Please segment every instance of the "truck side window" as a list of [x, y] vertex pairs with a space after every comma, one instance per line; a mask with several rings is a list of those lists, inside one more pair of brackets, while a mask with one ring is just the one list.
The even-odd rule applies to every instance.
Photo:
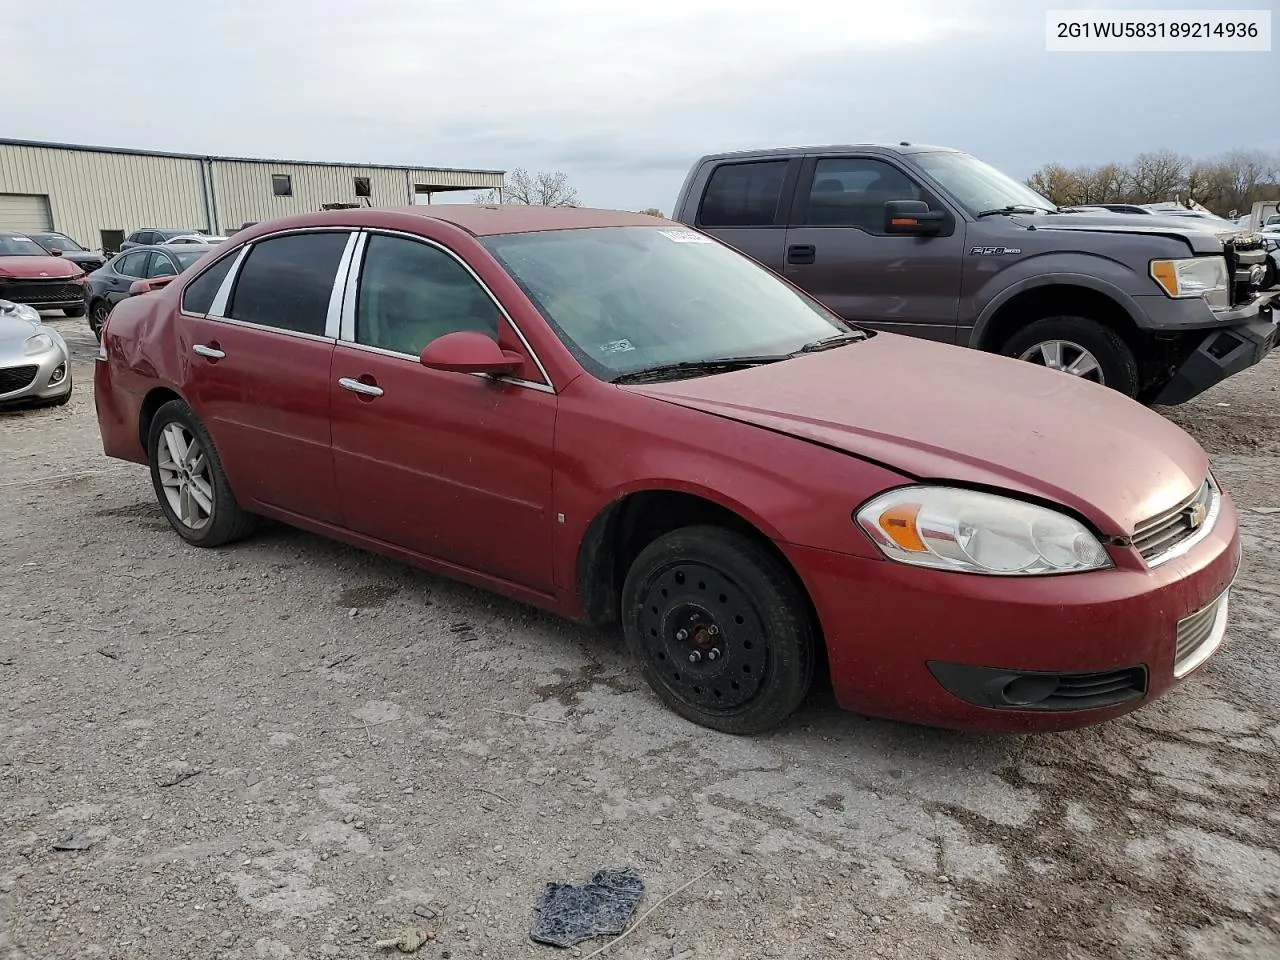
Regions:
[[788, 162], [788, 160], [724, 164], [718, 167], [711, 176], [703, 197], [698, 221], [699, 225], [711, 227], [773, 226]]
[[805, 225], [855, 227], [871, 234], [884, 234], [885, 203], [894, 200], [924, 200], [934, 208], [938, 207], [927, 192], [896, 167], [884, 161], [868, 158], [828, 158], [817, 161], [808, 203], [808, 212], [804, 220]]

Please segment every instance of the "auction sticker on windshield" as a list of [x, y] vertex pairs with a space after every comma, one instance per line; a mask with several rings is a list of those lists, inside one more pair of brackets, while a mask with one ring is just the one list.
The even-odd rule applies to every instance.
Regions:
[[687, 243], [712, 243], [711, 239], [693, 231], [685, 230], [659, 230], [661, 234], [674, 242]]

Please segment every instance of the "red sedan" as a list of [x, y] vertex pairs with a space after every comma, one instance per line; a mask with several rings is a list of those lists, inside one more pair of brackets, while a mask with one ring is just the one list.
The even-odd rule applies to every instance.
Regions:
[[1162, 694], [1202, 664], [1221, 644], [1240, 551], [1236, 511], [1211, 474], [1205, 452], [1185, 433], [1148, 409], [1098, 385], [1006, 358], [854, 328], [753, 261], [693, 230], [646, 216], [589, 210], [457, 205], [391, 210], [344, 210], [267, 222], [242, 232], [159, 292], [123, 301], [110, 316], [96, 369], [97, 409], [106, 454], [149, 465], [160, 507], [189, 543], [214, 548], [248, 534], [261, 515], [358, 545], [586, 622], [619, 622], [657, 696], [688, 720], [732, 734], [761, 732], [788, 718], [805, 696], [824, 647], [837, 700], [849, 710], [941, 726], [1008, 731], [1069, 729], [1120, 715]]

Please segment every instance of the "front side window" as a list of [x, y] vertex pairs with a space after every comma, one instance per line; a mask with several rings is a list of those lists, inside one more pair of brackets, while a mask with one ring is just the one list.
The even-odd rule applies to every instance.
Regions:
[[714, 171], [704, 194], [698, 220], [701, 225], [711, 227], [769, 226], [774, 224], [788, 161], [756, 162], [723, 164]]
[[130, 253], [120, 259], [115, 266], [116, 272], [123, 276], [140, 279], [144, 277], [147, 261], [150, 255], [146, 250], [138, 253]]
[[182, 295], [182, 310], [188, 313], [203, 315], [207, 313], [211, 306], [236, 257], [234, 254], [226, 256], [187, 285]]
[[279, 197], [293, 196], [291, 176], [286, 174], [274, 174], [272, 177], [272, 187], [273, 195]]
[[522, 288], [567, 347], [593, 376], [606, 380], [658, 366], [738, 358], [787, 355], [813, 342], [853, 330], [848, 324], [753, 261], [725, 245], [688, 229], [652, 227], [591, 228], [494, 236], [481, 241]]
[[808, 208], [803, 223], [813, 226], [846, 226], [859, 228], [868, 233], [885, 234], [885, 203], [896, 200], [923, 200], [936, 207], [929, 196], [911, 179], [893, 165], [882, 160], [870, 158], [826, 158], [817, 161], [808, 199]]
[[368, 239], [358, 289], [354, 337], [359, 344], [416, 356], [432, 341], [445, 334], [462, 331], [479, 331], [497, 339], [499, 308], [459, 260], [439, 248], [406, 238], [375, 234]]
[[235, 282], [227, 315], [234, 319], [282, 330], [321, 336], [325, 334], [328, 307], [339, 264], [349, 238], [347, 231], [329, 232], [278, 236], [255, 243], [247, 256]]

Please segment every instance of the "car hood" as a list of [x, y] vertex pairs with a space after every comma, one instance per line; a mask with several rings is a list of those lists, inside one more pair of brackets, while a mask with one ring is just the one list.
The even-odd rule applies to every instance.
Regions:
[[79, 276], [82, 272], [78, 265], [61, 257], [47, 256], [27, 256], [0, 256], [0, 274], [13, 278], [32, 279], [57, 278], [70, 278]]
[[1249, 240], [1257, 238], [1251, 231], [1225, 227], [1199, 218], [1114, 213], [1102, 214], [1083, 212], [1049, 216], [1017, 217], [1017, 222], [1024, 227], [1034, 227], [1037, 231], [1047, 230], [1160, 236], [1183, 240], [1197, 254], [1221, 253], [1226, 240]]
[[25, 319], [10, 315], [0, 315], [0, 359], [7, 358], [28, 339], [42, 331], [41, 325]]
[[866, 341], [745, 370], [687, 380], [620, 387], [625, 390], [818, 443], [884, 465], [916, 479], [1001, 489], [1066, 506], [1093, 522], [1106, 535], [1129, 536], [1140, 522], [1171, 508], [1194, 493], [1206, 479], [1208, 456], [1194, 439], [1161, 416], [1107, 388], [1027, 363], [963, 348], [881, 333]]

